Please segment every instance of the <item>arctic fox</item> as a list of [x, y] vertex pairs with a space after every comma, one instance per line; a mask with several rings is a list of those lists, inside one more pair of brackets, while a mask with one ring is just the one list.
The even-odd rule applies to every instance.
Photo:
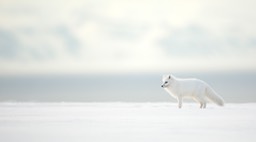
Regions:
[[215, 103], [220, 106], [224, 106], [224, 102], [222, 98], [206, 83], [204, 81], [197, 79], [181, 79], [177, 78], [172, 75], [167, 75], [169, 76], [163, 76], [163, 84], [160, 86], [162, 87], [172, 96], [178, 100], [178, 107], [181, 108], [182, 106], [182, 99], [185, 98], [191, 98], [197, 102], [200, 103], [200, 108], [206, 108], [207, 99]]

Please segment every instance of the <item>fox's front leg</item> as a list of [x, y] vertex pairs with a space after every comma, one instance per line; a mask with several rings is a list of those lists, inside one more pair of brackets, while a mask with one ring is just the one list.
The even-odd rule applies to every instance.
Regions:
[[177, 97], [178, 103], [178, 108], [182, 108], [182, 97], [180, 96]]

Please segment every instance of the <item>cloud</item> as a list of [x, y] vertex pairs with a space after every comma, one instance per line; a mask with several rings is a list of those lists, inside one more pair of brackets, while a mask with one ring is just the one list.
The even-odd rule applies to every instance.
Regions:
[[169, 30], [167, 36], [159, 40], [159, 44], [166, 52], [172, 56], [186, 57], [201, 56], [208, 56], [216, 53], [221, 47], [219, 47], [221, 43], [218, 41], [218, 37], [215, 37], [210, 33], [204, 29], [201, 28], [197, 26], [189, 26], [181, 29], [177, 29]]
[[56, 34], [60, 39], [63, 43], [64, 47], [67, 48], [68, 52], [71, 54], [77, 54], [80, 50], [81, 46], [82, 46], [79, 40], [78, 41], [78, 37], [77, 39], [74, 34], [72, 34], [70, 29], [69, 29], [65, 26], [57, 26], [53, 31], [54, 33], [52, 34], [56, 33]]
[[74, 2], [57, 0], [49, 1], [30, 1], [25, 0], [21, 3], [15, 0], [11, 0], [5, 3], [1, 2], [0, 11], [0, 51], [0, 65], [5, 68], [5, 72], [25, 72], [30, 73], [57, 72], [61, 73], [68, 72], [72, 73], [117, 72], [147, 72], [175, 70], [187, 70], [208, 68], [210, 69], [215, 68], [220, 70], [227, 69], [231, 67], [238, 69], [256, 69], [253, 63], [256, 48], [255, 44], [256, 22], [252, 17], [255, 10], [250, 4], [250, 0], [233, 3], [229, 0], [224, 2], [220, 1], [209, 1], [205, 2], [200, 0], [186, 1], [187, 5], [184, 5], [184, 1], [175, 1], [154, 0], [145, 2], [127, 0], [123, 1], [109, 0], [105, 1], [101, 0], [92, 1], [88, 0], [78, 0]]
[[13, 34], [8, 32], [9, 31], [1, 30], [0, 28], [0, 58], [5, 59], [12, 59], [17, 57], [19, 52], [19, 50], [21, 50], [18, 45], [19, 45], [19, 41], [18, 40]]

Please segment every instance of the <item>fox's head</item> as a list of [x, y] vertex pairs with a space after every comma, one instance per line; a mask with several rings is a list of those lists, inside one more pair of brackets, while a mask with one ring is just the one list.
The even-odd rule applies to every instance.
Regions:
[[164, 76], [166, 75], [164, 75], [162, 79], [163, 83], [163, 84], [160, 86], [164, 88], [168, 86], [169, 86], [173, 78], [173, 76], [171, 75]]

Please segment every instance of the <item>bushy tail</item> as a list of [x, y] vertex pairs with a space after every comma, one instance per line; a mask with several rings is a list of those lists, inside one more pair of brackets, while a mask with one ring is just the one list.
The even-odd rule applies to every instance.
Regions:
[[220, 106], [224, 106], [224, 99], [223, 101], [222, 97], [219, 96], [212, 88], [208, 86], [206, 89], [206, 95], [209, 100], [215, 103]]

